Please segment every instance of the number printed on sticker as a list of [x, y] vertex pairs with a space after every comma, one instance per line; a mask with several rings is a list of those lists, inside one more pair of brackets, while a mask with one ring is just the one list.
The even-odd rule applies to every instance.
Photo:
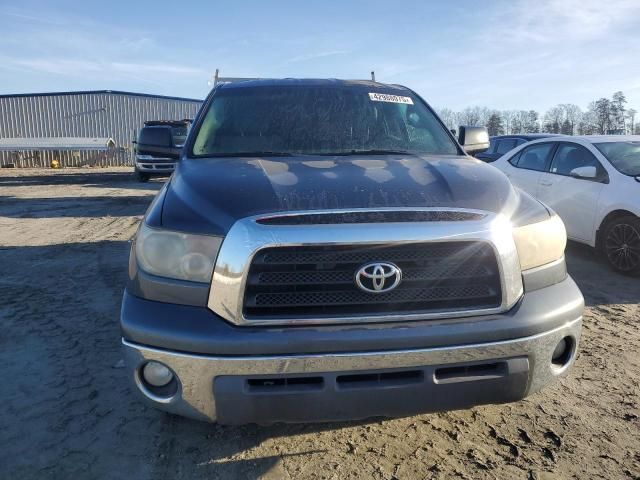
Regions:
[[407, 104], [413, 105], [413, 101], [410, 97], [393, 95], [391, 94], [373, 93], [369, 93], [370, 100], [374, 101], [394, 103]]

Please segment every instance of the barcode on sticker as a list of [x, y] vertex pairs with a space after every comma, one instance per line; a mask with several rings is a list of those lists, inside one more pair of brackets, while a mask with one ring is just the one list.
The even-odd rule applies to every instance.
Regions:
[[393, 95], [389, 94], [375, 93], [369, 93], [370, 100], [375, 101], [394, 103], [407, 104], [413, 105], [413, 101], [410, 97]]

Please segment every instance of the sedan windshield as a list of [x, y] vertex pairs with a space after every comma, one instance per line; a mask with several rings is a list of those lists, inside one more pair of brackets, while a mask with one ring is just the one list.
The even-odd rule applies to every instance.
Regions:
[[629, 141], [625, 142], [610, 142], [594, 144], [617, 170], [626, 175], [633, 176], [640, 176], [640, 141]]
[[459, 155], [458, 148], [446, 130], [427, 106], [408, 90], [396, 91], [392, 94], [352, 87], [326, 87], [296, 85], [288, 87], [274, 86], [223, 88], [216, 92], [195, 137], [192, 152], [194, 156], [321, 155], [381, 154], [402, 153]]

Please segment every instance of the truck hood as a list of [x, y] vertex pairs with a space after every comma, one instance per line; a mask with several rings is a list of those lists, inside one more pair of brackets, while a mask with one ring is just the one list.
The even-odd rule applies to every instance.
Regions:
[[236, 220], [248, 216], [276, 212], [329, 209], [400, 207], [444, 207], [477, 209], [495, 212], [512, 211], [515, 193], [506, 176], [495, 168], [480, 161], [464, 156], [375, 155], [371, 156], [321, 156], [234, 158], [202, 158], [181, 160], [168, 185], [162, 204], [161, 223], [164, 228], [181, 231], [214, 235], [225, 235]]

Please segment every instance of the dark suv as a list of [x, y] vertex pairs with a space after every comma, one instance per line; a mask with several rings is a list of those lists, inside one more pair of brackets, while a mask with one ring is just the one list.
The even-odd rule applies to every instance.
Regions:
[[556, 134], [539, 133], [541, 134], [521, 134], [498, 136], [490, 137], [490, 146], [486, 151], [476, 154], [475, 158], [482, 160], [489, 163], [496, 160], [509, 151], [525, 143], [542, 138], [561, 135]]
[[566, 236], [562, 220], [544, 205], [512, 186], [504, 173], [467, 155], [488, 148], [485, 128], [460, 127], [460, 144], [421, 97], [406, 87], [363, 81], [285, 79], [236, 82], [215, 86], [198, 114], [173, 175], [151, 204], [132, 243], [128, 281], [121, 309], [121, 328], [127, 369], [138, 390], [150, 404], [177, 414], [224, 423], [307, 422], [404, 415], [520, 400], [567, 373], [575, 358], [581, 333], [583, 297], [566, 271], [564, 257]]
[[147, 182], [152, 175], [169, 175], [174, 171], [177, 160], [187, 137], [190, 120], [168, 121], [158, 120], [160, 121], [146, 121], [135, 142], [135, 170], [136, 178], [142, 182]]

